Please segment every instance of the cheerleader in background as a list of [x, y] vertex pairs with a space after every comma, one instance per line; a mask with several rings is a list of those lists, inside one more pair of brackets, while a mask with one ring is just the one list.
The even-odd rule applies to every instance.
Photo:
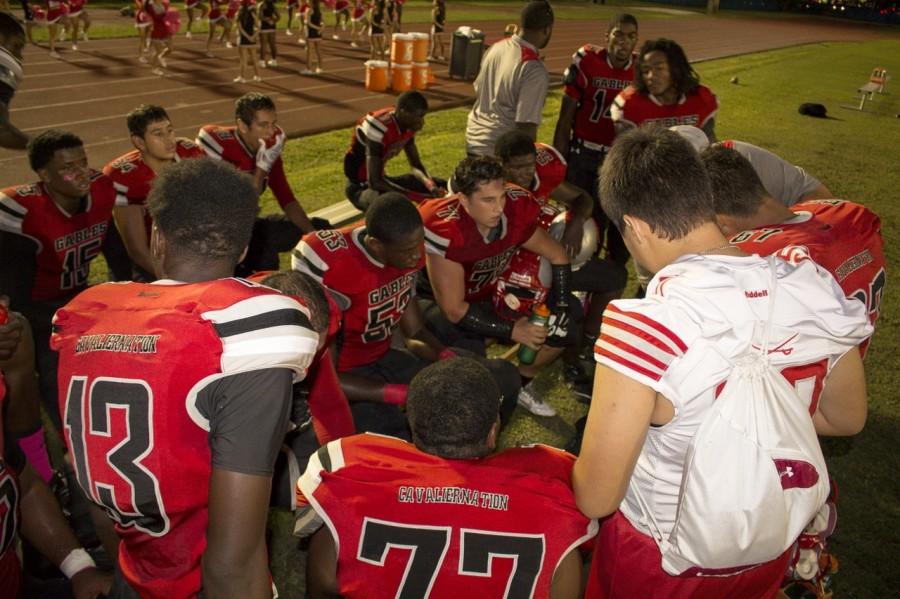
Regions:
[[[299, 13], [298, 9], [300, 4], [300, 0], [287, 0], [287, 10], [288, 18], [286, 26], [286, 35], [290, 36], [294, 34], [291, 29], [295, 11]], [[303, 26], [303, 15], [299, 14], [300, 22], [301, 31]]]
[[[270, 66], [277, 66], [276, 36], [277, 30], [277, 22], [281, 19], [274, 0], [262, 0], [258, 7], [259, 36], [260, 56], [259, 64], [261, 67]], [[266, 61], [267, 50], [272, 57]]]
[[142, 63], [147, 63], [148, 59], [146, 55], [149, 50], [150, 42], [149, 37], [150, 27], [152, 24], [152, 19], [145, 9], [145, 0], [135, 0], [135, 27], [138, 32], [139, 45], [138, 60]]
[[368, 27], [367, 14], [367, 9], [363, 0], [354, 0], [354, 4], [351, 13], [351, 27], [350, 31], [351, 43], [351, 47], [358, 48], [362, 36]]
[[167, 13], [169, 9], [169, 0], [146, 0], [144, 7], [151, 20], [150, 38], [154, 53], [150, 61], [153, 73], [159, 76], [165, 76], [164, 70], [167, 66], [165, 58], [171, 51], [171, 37], [170, 26], [167, 20]]
[[[321, 66], [322, 62], [320, 50], [320, 43], [324, 26], [324, 20], [321, 8], [320, 0], [312, 0], [311, 5], [305, 16], [307, 35], [306, 60], [306, 68], [300, 73], [305, 75], [318, 74], [322, 72]], [[315, 57], [315, 69], [313, 69], [313, 54]]]
[[382, 60], [385, 53], [386, 8], [384, 0], [376, 0], [370, 11], [369, 20], [369, 28], [370, 60]]
[[[209, 25], [208, 37], [206, 47], [206, 56], [213, 57], [211, 49], [212, 44], [217, 28], [221, 27], [222, 31], [219, 40], [220, 44], [226, 37], [230, 36], [231, 30], [231, 21], [226, 18], [224, 7], [228, 4], [228, 0], [210, 0]], [[232, 47], [230, 40], [226, 47]]]
[[339, 27], [343, 31], [347, 30], [350, 20], [350, 5], [349, 0], [336, 0], [333, 7], [333, 11], [335, 19], [334, 28], [332, 39], [337, 40], [339, 39], [338, 31]]
[[259, 25], [257, 18], [257, 12], [249, 0], [243, 0], [237, 13], [236, 20], [238, 39], [238, 48], [240, 64], [240, 75], [233, 80], [237, 83], [244, 83], [246, 80], [244, 75], [248, 63], [252, 65], [254, 72], [253, 82], [261, 81], [256, 55]]
[[[79, 39], [88, 40], [88, 32], [91, 22], [88, 12], [86, 10], [86, 0], [68, 0], [68, 24], [70, 37], [72, 41], [72, 50], [77, 52], [77, 42]], [[82, 30], [79, 36], [79, 28]]]
[[445, 53], [444, 32], [446, 17], [446, 9], [444, 0], [434, 0], [432, 12], [431, 45], [431, 51], [430, 56], [432, 60], [445, 60]]
[[186, 0], [185, 5], [188, 18], [186, 36], [187, 40], [192, 38], [192, 26], [195, 20], [195, 10], [200, 10], [200, 15], [199, 19], [205, 19], [209, 13], [209, 6], [202, 0]]
[[64, 35], [68, 22], [67, 16], [68, 12], [68, 6], [63, 2], [59, 0], [47, 0], [46, 5], [46, 10], [48, 30], [49, 54], [51, 58], [59, 58], [59, 54], [56, 51], [56, 45], [57, 39], [60, 34]]

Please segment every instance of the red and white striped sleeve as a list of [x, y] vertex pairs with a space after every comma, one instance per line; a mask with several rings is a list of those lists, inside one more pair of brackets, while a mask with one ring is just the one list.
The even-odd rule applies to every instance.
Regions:
[[686, 353], [688, 345], [671, 327], [648, 314], [658, 312], [660, 317], [665, 313], [651, 309], [647, 310], [641, 309], [648, 305], [642, 302], [633, 309], [625, 309], [616, 303], [609, 304], [604, 313], [601, 334], [595, 343], [594, 352], [596, 361], [657, 390], [660, 390], [660, 381], [671, 364]]

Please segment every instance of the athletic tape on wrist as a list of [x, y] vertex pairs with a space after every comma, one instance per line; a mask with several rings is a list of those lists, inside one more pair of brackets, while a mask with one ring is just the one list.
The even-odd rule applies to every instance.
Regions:
[[83, 548], [79, 548], [71, 551], [68, 555], [62, 562], [59, 567], [60, 571], [69, 579], [71, 579], [80, 572], [88, 568], [95, 568], [96, 564], [89, 554]]

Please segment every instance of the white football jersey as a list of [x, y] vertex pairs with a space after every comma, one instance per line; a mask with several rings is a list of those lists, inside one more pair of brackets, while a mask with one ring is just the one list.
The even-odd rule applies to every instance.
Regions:
[[[693, 435], [715, 399], [731, 369], [731, 362], [754, 347], [760, 348], [772, 293], [769, 261], [758, 256], [734, 257], [690, 254], [663, 268], [650, 282], [645, 299], [613, 300], [604, 314], [602, 332], [595, 346], [595, 360], [657, 391], [673, 403], [676, 415], [667, 425], [650, 428], [632, 478], [649, 503], [665, 535], [673, 528], [685, 454]], [[775, 308], [767, 346], [771, 362], [793, 386], [813, 414], [826, 376], [843, 354], [862, 342], [872, 334], [863, 303], [846, 298], [834, 278], [810, 260], [793, 265], [775, 258], [777, 283], [774, 294]], [[634, 497], [630, 491], [620, 507], [624, 515], [639, 529], [648, 532]]]

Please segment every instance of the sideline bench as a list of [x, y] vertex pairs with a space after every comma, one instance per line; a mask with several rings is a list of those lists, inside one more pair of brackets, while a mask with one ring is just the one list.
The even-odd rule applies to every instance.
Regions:
[[318, 217], [328, 220], [333, 228], [338, 228], [358, 219], [362, 218], [363, 214], [346, 199], [337, 203], [315, 211], [307, 216], [311, 217]]
[[866, 101], [874, 99], [874, 93], [884, 93], [885, 86], [890, 77], [884, 67], [876, 67], [872, 72], [868, 82], [858, 88], [857, 91], [860, 95], [860, 102], [858, 108], [846, 107], [847, 108], [855, 109], [863, 112]]

